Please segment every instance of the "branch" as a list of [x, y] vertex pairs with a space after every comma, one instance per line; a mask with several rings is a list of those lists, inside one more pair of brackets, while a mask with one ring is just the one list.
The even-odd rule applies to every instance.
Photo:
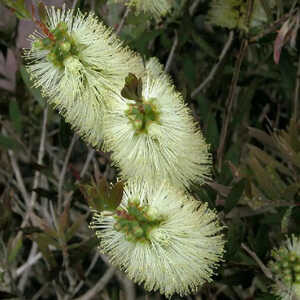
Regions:
[[[46, 106], [44, 110], [43, 116], [42, 131], [41, 135], [40, 142], [38, 157], [37, 163], [40, 165], [42, 165], [43, 159], [45, 152], [45, 145], [46, 133], [46, 129], [48, 114], [48, 106]], [[35, 173], [33, 185], [33, 189], [35, 189], [38, 187], [40, 178], [40, 171], [36, 171]], [[30, 203], [29, 210], [31, 211], [34, 206], [36, 200], [37, 194], [34, 190], [33, 192], [32, 190]]]
[[178, 44], [178, 35], [176, 29], [175, 31], [175, 35], [172, 46], [171, 50], [168, 57], [167, 62], [165, 66], [165, 70], [163, 71], [168, 72], [169, 72], [169, 70], [171, 66], [173, 58], [176, 48]]
[[200, 0], [195, 0], [191, 6], [190, 5], [189, 12], [190, 16], [193, 16], [199, 3], [200, 3]]
[[123, 16], [116, 30], [116, 34], [118, 35], [123, 27], [126, 19], [130, 11], [130, 8], [131, 7], [127, 6]]
[[256, 254], [256, 253], [252, 251], [243, 243], [242, 242], [241, 246], [256, 262], [266, 277], [273, 281], [283, 290], [287, 289], [286, 288], [284, 284], [274, 276], [273, 275], [269, 268], [265, 266], [263, 262], [262, 262]]
[[272, 273], [264, 264], [259, 258], [256, 254], [256, 253], [251, 250], [243, 243], [242, 242], [241, 246], [255, 261], [261, 269], [263, 273], [264, 273], [266, 277], [272, 280], [273, 280], [273, 275]]
[[125, 299], [128, 300], [134, 300], [136, 299], [136, 295], [135, 286], [133, 282], [125, 276], [122, 272], [118, 271], [116, 271], [116, 276], [117, 278], [121, 284], [125, 293]]
[[20, 276], [25, 271], [33, 265], [41, 258], [42, 258], [42, 255], [39, 251], [39, 253], [32, 257], [29, 257], [26, 263], [25, 263], [17, 269], [14, 275], [14, 278], [16, 278]]
[[82, 169], [80, 173], [80, 178], [84, 177], [85, 173], [86, 173], [90, 163], [94, 156], [95, 152], [95, 150], [91, 148], [88, 153], [86, 160]]
[[65, 176], [67, 169], [67, 168], [72, 151], [76, 141], [77, 141], [77, 136], [74, 134], [72, 138], [71, 142], [67, 151], [63, 165], [59, 178], [58, 189], [58, 208], [61, 209], [62, 205], [62, 190], [64, 182]]
[[27, 203], [29, 204], [30, 199], [24, 183], [23, 178], [21, 174], [20, 169], [18, 164], [14, 153], [12, 150], [8, 150], [8, 154], [9, 154], [11, 160], [11, 164], [16, 178], [18, 187], [24, 199], [25, 203]]
[[91, 299], [97, 295], [106, 285], [113, 276], [115, 272], [115, 267], [111, 266], [105, 273], [97, 283], [88, 291], [83, 295], [82, 296], [75, 299], [76, 300], [87, 300]]

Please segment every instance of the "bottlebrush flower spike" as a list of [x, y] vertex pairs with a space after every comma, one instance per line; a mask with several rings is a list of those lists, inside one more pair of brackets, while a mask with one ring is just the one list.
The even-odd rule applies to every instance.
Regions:
[[222, 228], [217, 221], [216, 213], [208, 209], [206, 204], [202, 204], [191, 197], [163, 182], [157, 185], [150, 185], [146, 183], [137, 181], [131, 181], [125, 187], [123, 198], [121, 204], [114, 214], [109, 215], [105, 212], [101, 213], [95, 212], [90, 227], [96, 230], [96, 234], [100, 240], [99, 250], [108, 255], [111, 263], [127, 273], [130, 279], [139, 284], [143, 284], [147, 291], [159, 291], [169, 297], [176, 292], [182, 296], [196, 291], [203, 283], [212, 281], [211, 277], [222, 258], [224, 250], [224, 243], [223, 236], [220, 232]]
[[152, 15], [157, 19], [159, 20], [162, 16], [166, 15], [171, 9], [171, 1], [173, 0], [113, 0], [116, 2], [122, 2], [129, 6], [135, 7], [137, 13], [144, 12], [144, 13], [148, 13]]
[[280, 248], [276, 249], [272, 251], [272, 256], [273, 260], [269, 264], [269, 265], [275, 276], [276, 283], [272, 286], [274, 294], [280, 297], [281, 300], [290, 300], [294, 299], [299, 300], [300, 298], [300, 238], [292, 234], [292, 237], [287, 239]]
[[120, 168], [121, 175], [125, 180], [132, 177], [144, 178], [149, 181], [154, 181], [158, 178], [168, 179], [174, 185], [188, 188], [192, 182], [203, 183], [205, 179], [209, 178], [210, 173], [211, 157], [203, 137], [193, 120], [190, 111], [184, 103], [182, 97], [174, 88], [169, 77], [165, 74], [157, 60], [153, 59], [147, 63], [145, 75], [139, 79], [132, 74], [127, 77], [125, 86], [122, 91], [123, 96], [113, 105], [113, 109], [108, 111], [105, 117], [104, 124], [105, 131], [104, 144], [105, 149], [112, 152], [112, 162]]
[[27, 68], [36, 87], [41, 87], [44, 95], [48, 97], [48, 101], [63, 115], [68, 123], [90, 144], [98, 147], [102, 136], [102, 125], [103, 109], [108, 106], [111, 93], [119, 92], [124, 85], [124, 78], [131, 72], [141, 72], [143, 68], [140, 58], [128, 49], [123, 47], [121, 43], [110, 29], [104, 26], [93, 13], [84, 14], [63, 8], [59, 9], [52, 7], [46, 9], [47, 17], [46, 24], [39, 22], [46, 29], [41, 33], [36, 31], [31, 37], [31, 49], [24, 52], [28, 62]]

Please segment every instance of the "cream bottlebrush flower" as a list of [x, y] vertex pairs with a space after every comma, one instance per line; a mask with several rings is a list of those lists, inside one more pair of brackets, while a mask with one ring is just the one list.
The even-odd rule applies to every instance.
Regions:
[[122, 201], [115, 214], [95, 213], [90, 227], [95, 229], [100, 242], [99, 250], [108, 256], [112, 264], [126, 272], [130, 279], [139, 284], [143, 284], [147, 291], [159, 291], [169, 297], [175, 293], [185, 295], [196, 291], [204, 282], [210, 282], [215, 269], [221, 260], [224, 250], [224, 243], [223, 236], [220, 232], [223, 228], [219, 225], [215, 212], [207, 208], [207, 204], [202, 204], [191, 197], [163, 182], [157, 185], [151, 185], [135, 180], [128, 183], [125, 187]]
[[44, 33], [36, 32], [31, 36], [32, 47], [24, 53], [28, 63], [27, 69], [32, 77], [35, 86], [41, 87], [44, 95], [48, 97], [49, 102], [62, 113], [66, 120], [86, 141], [94, 146], [99, 146], [99, 142], [102, 135], [102, 124], [103, 110], [109, 103], [111, 92], [119, 92], [124, 85], [124, 78], [131, 72], [140, 72], [144, 69], [141, 59], [122, 44], [110, 29], [104, 26], [93, 13], [84, 14], [63, 8], [59, 9], [52, 7], [47, 9], [47, 23], [42, 26]]
[[[225, 27], [230, 29], [237, 28], [244, 30], [248, 30], [246, 22], [247, 18], [247, 1], [241, 0], [213, 0], [208, 14], [209, 22], [218, 26]], [[263, 25], [262, 24], [267, 21], [267, 17], [265, 12], [261, 4], [260, 0], [254, 0], [254, 5], [252, 14], [249, 26], [252, 27]], [[273, 1], [270, 1], [269, 5], [273, 6]]]
[[292, 234], [292, 237], [287, 239], [280, 248], [272, 251], [272, 256], [273, 260], [268, 264], [272, 270], [275, 277], [276, 282], [273, 286], [273, 292], [283, 300], [300, 300], [300, 238]]
[[193, 182], [201, 183], [210, 176], [211, 157], [203, 137], [193, 120], [190, 111], [184, 103], [182, 97], [174, 88], [169, 77], [164, 74], [161, 66], [156, 59], [151, 59], [146, 66], [146, 71], [140, 82], [141, 94], [137, 100], [129, 100], [124, 97], [115, 102], [114, 108], [106, 114], [104, 122], [105, 133], [104, 144], [105, 149], [112, 152], [112, 162], [120, 168], [122, 177], [126, 179], [133, 177], [146, 178], [149, 182], [162, 178], [167, 179], [176, 186], [188, 187]]
[[135, 7], [137, 13], [142, 12], [147, 13], [153, 15], [156, 19], [160, 19], [160, 18], [168, 13], [171, 9], [171, 1], [173, 0], [114, 0], [114, 2], [121, 2], [126, 4], [126, 5]]

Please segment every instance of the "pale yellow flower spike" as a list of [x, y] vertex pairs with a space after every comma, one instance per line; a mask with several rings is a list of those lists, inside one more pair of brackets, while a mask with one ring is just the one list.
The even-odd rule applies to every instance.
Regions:
[[45, 33], [35, 32], [31, 37], [32, 45], [31, 49], [24, 52], [28, 62], [27, 68], [36, 87], [41, 87], [43, 93], [48, 99], [49, 103], [59, 110], [66, 120], [87, 142], [94, 146], [98, 147], [102, 136], [102, 125], [103, 111], [109, 104], [111, 93], [118, 93], [124, 85], [124, 80], [129, 72], [142, 72], [143, 66], [141, 59], [120, 42], [112, 31], [101, 23], [93, 13], [84, 14], [63, 8], [59, 9], [52, 7], [47, 9], [47, 16], [48, 20], [46, 25], [50, 32], [47, 36]]
[[125, 188], [125, 192], [120, 206], [116, 214], [108, 216], [107, 214], [95, 213], [91, 225], [100, 240], [99, 250], [108, 256], [112, 264], [119, 267], [136, 283], [143, 284], [147, 291], [157, 291], [169, 297], [176, 293], [182, 296], [197, 291], [202, 284], [212, 281], [211, 277], [222, 258], [224, 250], [224, 243], [223, 236], [220, 232], [223, 228], [219, 225], [215, 212], [207, 208], [207, 204], [202, 204], [191, 197], [163, 182], [152, 185], [137, 181], [131, 181]]
[[[166, 179], [176, 186], [188, 188], [192, 182], [203, 183], [210, 175], [211, 157], [208, 150], [208, 146], [193, 119], [190, 111], [183, 102], [183, 98], [174, 88], [168, 75], [164, 73], [162, 68], [156, 59], [151, 59], [146, 66], [146, 72], [142, 79], [143, 84], [142, 93], [143, 102], [136, 102], [123, 98], [119, 99], [105, 117], [104, 124], [105, 131], [104, 148], [112, 153], [112, 162], [120, 168], [121, 176], [125, 179], [136, 177], [153, 182], [158, 179]], [[144, 117], [144, 122], [140, 121]]]
[[273, 260], [268, 264], [273, 272], [276, 283], [272, 287], [274, 294], [278, 296], [282, 300], [300, 300], [300, 237], [295, 237], [297, 236], [293, 235], [291, 237], [284, 241], [280, 248], [272, 250], [272, 256]]

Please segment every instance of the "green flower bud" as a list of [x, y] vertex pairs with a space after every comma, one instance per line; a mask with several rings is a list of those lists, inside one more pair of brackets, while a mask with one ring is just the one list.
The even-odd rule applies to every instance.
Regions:
[[296, 263], [298, 264], [294, 265], [294, 271], [298, 273], [299, 271], [300, 273], [300, 263]]
[[56, 55], [52, 52], [50, 52], [47, 56], [48, 60], [54, 64], [55, 66], [57, 64], [57, 60]]
[[71, 43], [67, 42], [64, 42], [60, 44], [60, 48], [62, 52], [68, 53], [70, 51], [71, 47]]
[[281, 268], [280, 267], [277, 263], [274, 263], [271, 267], [274, 273], [275, 272], [279, 272]]
[[291, 253], [289, 257], [289, 261], [291, 262], [295, 262], [297, 259], [297, 257], [295, 253]]
[[289, 266], [288, 260], [287, 262], [285, 259], [282, 263], [282, 267], [284, 268], [288, 268]]
[[300, 284], [300, 274], [299, 273], [295, 275], [295, 282], [299, 282]]
[[292, 275], [290, 274], [285, 274], [283, 277], [284, 280], [287, 284], [292, 283], [293, 279]]
[[286, 275], [292, 275], [292, 271], [288, 268], [287, 268], [283, 270], [283, 273]]
[[143, 230], [140, 226], [135, 226], [137, 227], [133, 227], [133, 233], [137, 239], [138, 238], [139, 238], [143, 236], [144, 235], [144, 231]]

